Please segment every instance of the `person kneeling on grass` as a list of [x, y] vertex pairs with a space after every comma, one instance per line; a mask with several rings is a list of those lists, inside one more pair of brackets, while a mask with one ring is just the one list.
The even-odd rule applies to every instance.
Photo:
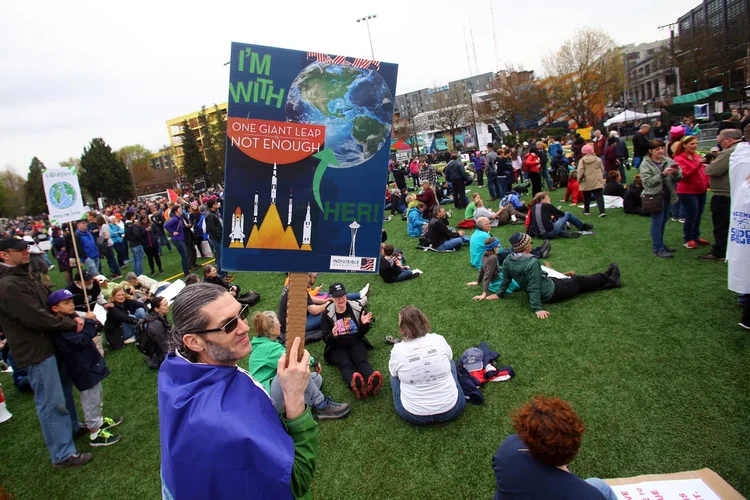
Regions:
[[326, 344], [324, 355], [327, 362], [339, 368], [343, 379], [351, 388], [358, 400], [364, 399], [370, 396], [376, 396], [382, 384], [382, 376], [379, 371], [374, 371], [367, 359], [367, 349], [373, 347], [365, 337], [370, 328], [372, 319], [372, 313], [366, 311], [360, 302], [348, 299], [343, 283], [333, 283], [329, 288], [329, 295], [334, 301], [325, 307], [322, 317], [322, 325], [323, 339]]
[[601, 479], [591, 478], [584, 480], [570, 471], [568, 466], [579, 451], [585, 429], [584, 423], [567, 402], [560, 399], [543, 396], [537, 396], [512, 415], [513, 425], [516, 431], [502, 442], [492, 460], [492, 464], [496, 480], [495, 500], [523, 499], [528, 500], [566, 499], [585, 500], [616, 500], [617, 496], [609, 485]]
[[587, 231], [593, 229], [593, 225], [581, 221], [570, 212], [563, 212], [552, 205], [550, 197], [547, 192], [541, 192], [535, 196], [529, 206], [529, 214], [527, 218], [527, 226], [529, 235], [539, 237], [543, 239], [566, 238], [576, 238], [580, 236], [580, 232], [571, 232], [567, 231], [567, 223], [571, 224], [580, 230]]
[[[483, 286], [483, 294], [473, 297], [474, 300], [495, 300], [499, 298], [497, 294], [502, 280], [502, 272], [499, 265], [497, 255], [501, 247], [500, 241], [496, 238], [490, 237], [485, 239], [484, 244], [485, 251], [482, 260], [482, 265], [479, 271], [477, 281], [467, 283], [467, 286], [476, 286], [481, 283]], [[509, 293], [519, 289], [518, 284], [512, 281], [507, 291]]]
[[[120, 440], [120, 436], [110, 433], [110, 429], [118, 425], [123, 421], [123, 417], [113, 418], [102, 416], [103, 393], [101, 381], [111, 374], [93, 339], [97, 334], [98, 323], [92, 313], [88, 313], [82, 331], [72, 330], [55, 334], [55, 352], [60, 369], [80, 392], [81, 406], [84, 412], [85, 424], [89, 434], [89, 444], [93, 447], [101, 447], [113, 445]], [[59, 318], [76, 317], [73, 295], [69, 290], [64, 289], [53, 292], [48, 299], [48, 304], [52, 313]]]
[[408, 266], [405, 265], [405, 260], [402, 253], [399, 257], [394, 246], [389, 244], [381, 244], [381, 254], [379, 266], [379, 274], [385, 283], [393, 283], [419, 277], [423, 272], [418, 269], [411, 270]]
[[[271, 311], [257, 312], [253, 317], [253, 323], [255, 335], [251, 340], [252, 349], [249, 361], [249, 372], [252, 377], [263, 385], [266, 391], [270, 394], [278, 414], [282, 414], [284, 409], [284, 395], [277, 373], [278, 361], [287, 349], [277, 340], [281, 333], [280, 324], [276, 314]], [[315, 359], [311, 357], [311, 376], [304, 394], [305, 404], [313, 410], [318, 420], [337, 419], [346, 417], [351, 409], [348, 404], [334, 402], [331, 397], [327, 397], [320, 391], [323, 379], [320, 374], [321, 366]]]
[[402, 342], [395, 344], [391, 352], [389, 367], [394, 406], [398, 415], [409, 423], [421, 425], [451, 421], [459, 417], [464, 410], [466, 403], [466, 399], [458, 379], [451, 347], [441, 335], [434, 333], [429, 333], [431, 329], [430, 323], [420, 310], [411, 306], [406, 306], [399, 313], [399, 328]]
[[216, 500], [243, 498], [269, 498], [278, 499], [311, 498], [310, 490], [318, 453], [318, 426], [303, 399], [310, 377], [310, 355], [306, 350], [299, 362], [300, 339], [294, 339], [288, 356], [282, 353], [277, 366], [277, 375], [284, 394], [285, 415], [279, 416], [271, 399], [261, 384], [237, 365], [238, 361], [248, 356], [252, 348], [248, 337], [249, 329], [246, 319], [249, 308], [241, 305], [223, 288], [209, 283], [199, 283], [187, 287], [178, 294], [173, 305], [173, 327], [170, 334], [170, 352], [160, 369], [158, 379], [158, 406], [161, 449], [162, 498], [209, 498]]
[[611, 264], [605, 272], [587, 276], [576, 275], [566, 279], [549, 278], [541, 269], [541, 263], [531, 252], [532, 238], [526, 234], [516, 233], [510, 237], [513, 253], [504, 260], [502, 268], [502, 280], [497, 294], [502, 299], [515, 279], [520, 288], [528, 294], [531, 307], [539, 319], [544, 319], [549, 316], [549, 312], [543, 309], [542, 304], [563, 301], [581, 293], [621, 287], [620, 270], [616, 264]]

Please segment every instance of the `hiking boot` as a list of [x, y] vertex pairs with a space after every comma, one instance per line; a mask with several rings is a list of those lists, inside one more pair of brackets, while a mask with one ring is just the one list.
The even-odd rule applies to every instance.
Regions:
[[551, 243], [549, 240], [545, 240], [542, 244], [540, 248], [541, 252], [541, 258], [544, 259], [548, 258], [550, 254], [551, 250]]
[[333, 401], [330, 396], [326, 398], [323, 403], [314, 407], [317, 420], [339, 419], [345, 417], [349, 414], [350, 408], [349, 404], [345, 403], [338, 403]]
[[121, 416], [116, 418], [106, 417], [103, 418], [103, 423], [99, 430], [108, 430], [112, 428], [117, 426], [123, 422], [124, 418]]
[[570, 231], [564, 231], [557, 235], [561, 238], [577, 238], [581, 236], [580, 232]]
[[673, 255], [667, 249], [663, 249], [657, 252], [654, 252], [654, 255], [661, 258], [673, 258]]
[[619, 267], [615, 264], [612, 264], [613, 268], [610, 275], [608, 284], [608, 288], [619, 288], [622, 286]]
[[75, 453], [63, 462], [56, 464], [52, 464], [53, 468], [61, 469], [68, 468], [75, 468], [80, 467], [88, 463], [93, 459], [93, 455], [89, 453]]
[[702, 255], [698, 257], [699, 260], [704, 261], [711, 261], [715, 262], [718, 261], [722, 261], [725, 259], [716, 256], [711, 253], [707, 253], [709, 254]]
[[117, 443], [121, 439], [120, 436], [113, 434], [106, 430], [100, 429], [96, 435], [94, 439], [90, 439], [89, 443], [91, 447], [103, 447], [110, 446]]
[[589, 231], [593, 229], [594, 226], [592, 224], [588, 223], [584, 223], [582, 226], [581, 230], [585, 231]]
[[379, 390], [382, 385], [382, 376], [379, 371], [375, 371], [368, 379], [368, 394], [371, 396], [377, 396]]
[[363, 377], [359, 372], [355, 372], [353, 376], [350, 384], [355, 396], [357, 400], [362, 400], [367, 398], [367, 385]]
[[684, 242], [684, 246], [689, 249], [697, 249], [698, 247], [698, 243], [695, 241], [689, 241], [685, 243]]

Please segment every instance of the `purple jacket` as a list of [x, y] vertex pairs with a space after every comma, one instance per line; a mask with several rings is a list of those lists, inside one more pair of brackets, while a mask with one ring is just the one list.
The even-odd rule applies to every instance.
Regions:
[[[180, 241], [184, 241], [185, 237], [184, 233], [185, 229], [184, 220], [180, 217], [175, 214], [173, 214], [170, 219], [164, 224], [164, 228], [172, 238], [173, 240]], [[176, 231], [179, 235], [173, 235]]]

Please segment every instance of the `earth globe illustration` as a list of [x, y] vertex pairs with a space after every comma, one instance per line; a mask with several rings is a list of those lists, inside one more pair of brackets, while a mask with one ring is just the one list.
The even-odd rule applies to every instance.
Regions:
[[49, 199], [51, 204], [58, 209], [67, 209], [74, 205], [77, 197], [76, 192], [72, 185], [69, 182], [61, 181], [51, 185], [49, 192]]
[[285, 109], [287, 121], [300, 123], [326, 125], [326, 146], [331, 145], [341, 168], [354, 167], [369, 159], [387, 143], [389, 144], [394, 106], [392, 93], [378, 72], [355, 67], [323, 62], [314, 62], [306, 67], [295, 79], [289, 91]]

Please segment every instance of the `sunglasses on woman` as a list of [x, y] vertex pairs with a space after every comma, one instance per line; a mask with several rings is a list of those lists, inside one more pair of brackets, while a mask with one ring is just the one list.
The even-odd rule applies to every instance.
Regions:
[[231, 334], [236, 328], [238, 324], [239, 320], [246, 320], [249, 314], [249, 306], [243, 305], [237, 316], [227, 322], [223, 327], [217, 328], [196, 332], [191, 332], [194, 334], [202, 334], [213, 333], [222, 331], [226, 334]]

